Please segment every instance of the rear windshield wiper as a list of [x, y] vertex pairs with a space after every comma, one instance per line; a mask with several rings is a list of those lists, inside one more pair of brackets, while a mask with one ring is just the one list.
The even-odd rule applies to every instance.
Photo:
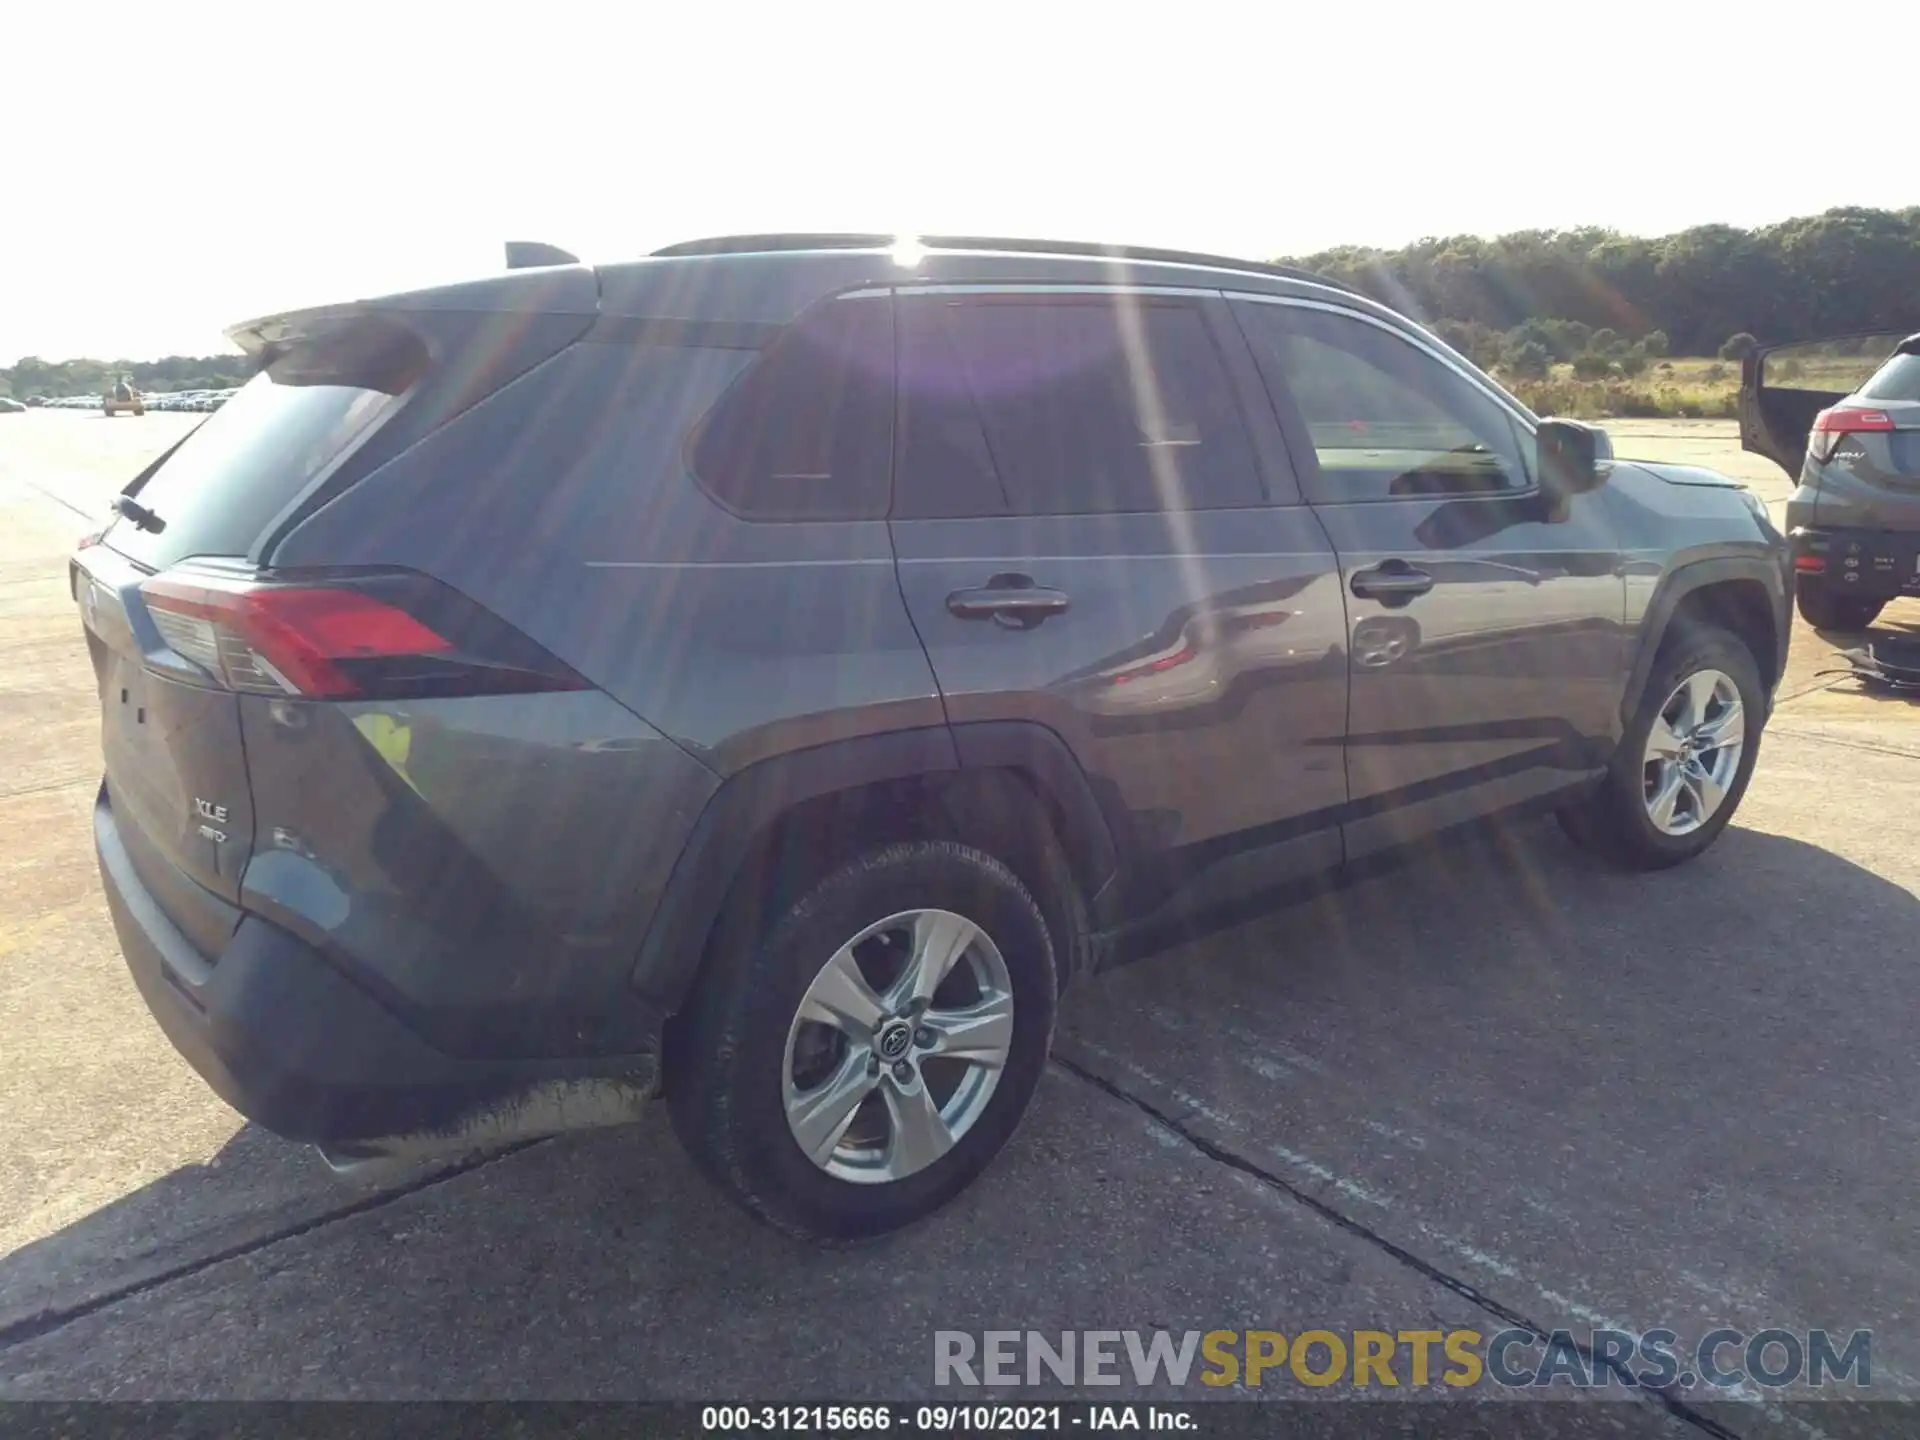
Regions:
[[157, 534], [165, 530], [165, 522], [151, 510], [124, 494], [115, 498], [111, 507], [114, 512], [127, 520], [140, 530]]

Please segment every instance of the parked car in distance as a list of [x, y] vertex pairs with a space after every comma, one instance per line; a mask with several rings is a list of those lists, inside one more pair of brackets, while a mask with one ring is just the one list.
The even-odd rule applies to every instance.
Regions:
[[1139, 947], [1479, 820], [1542, 808], [1609, 864], [1644, 870], [1686, 862], [1715, 841], [1740, 805], [1787, 653], [1791, 579], [1786, 544], [1752, 494], [1711, 471], [1614, 459], [1604, 430], [1536, 416], [1458, 354], [1394, 311], [1309, 273], [1187, 253], [1002, 240], [762, 236], [691, 243], [597, 270], [562, 255], [459, 285], [248, 322], [229, 333], [264, 371], [117, 499], [112, 524], [73, 555], [71, 580], [102, 694], [105, 775], [92, 821], [107, 900], [134, 980], [170, 1040], [218, 1093], [251, 1119], [349, 1166], [635, 1118], [658, 1091], [700, 1167], [747, 1210], [797, 1236], [850, 1240], [909, 1224], [971, 1184], [1012, 1134], [1043, 1072], [1062, 986]]
[[0, 413], [24, 413], [28, 405], [14, 400], [10, 397], [0, 397]]
[[1799, 483], [1787, 506], [1786, 523], [1794, 554], [1798, 610], [1811, 626], [1836, 632], [1864, 631], [1891, 599], [1920, 596], [1920, 333], [1873, 332], [1755, 350], [1743, 363], [1740, 411], [1743, 448], [1771, 457]]

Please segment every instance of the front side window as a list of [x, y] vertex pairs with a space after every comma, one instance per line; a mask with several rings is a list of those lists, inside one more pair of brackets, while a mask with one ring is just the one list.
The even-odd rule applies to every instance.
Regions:
[[1130, 513], [1253, 506], [1265, 500], [1250, 441], [1222, 358], [1202, 312], [1185, 300], [1120, 293], [1109, 295], [935, 295], [902, 297], [898, 306], [900, 454], [895, 514], [903, 518]]
[[1531, 483], [1515, 423], [1500, 405], [1452, 368], [1410, 342], [1362, 320], [1308, 308], [1242, 302], [1235, 307], [1265, 381], [1284, 417], [1291, 403], [1318, 462], [1318, 476], [1304, 479], [1315, 502], [1336, 503], [1431, 495], [1501, 494], [1527, 490]]

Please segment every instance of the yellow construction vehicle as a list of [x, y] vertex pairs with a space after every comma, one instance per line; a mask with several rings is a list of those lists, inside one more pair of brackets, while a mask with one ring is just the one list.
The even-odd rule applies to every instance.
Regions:
[[119, 382], [108, 389], [102, 396], [102, 411], [108, 418], [121, 413], [130, 413], [137, 416], [145, 415], [144, 398], [134, 385], [131, 376], [122, 376]]

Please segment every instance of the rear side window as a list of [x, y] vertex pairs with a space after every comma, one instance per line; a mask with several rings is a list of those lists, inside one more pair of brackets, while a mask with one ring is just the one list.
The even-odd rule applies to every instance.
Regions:
[[161, 528], [141, 530], [123, 518], [112, 524], [107, 543], [139, 563], [162, 569], [194, 556], [244, 556], [309, 484], [372, 434], [424, 372], [428, 358], [416, 338], [390, 332], [374, 337], [364, 332], [296, 348], [274, 360], [205, 421], [136, 489], [139, 503], [156, 516]]
[[893, 413], [893, 309], [885, 296], [833, 300], [791, 325], [723, 397], [697, 429], [691, 465], [701, 485], [731, 512], [751, 520], [799, 520], [885, 518], [890, 495]]
[[1253, 506], [1265, 503], [1252, 449], [1222, 358], [1200, 310], [1183, 300], [1128, 295], [903, 296], [898, 303], [900, 438], [896, 515], [905, 518], [1116, 513]]
[[1859, 392], [1860, 398], [1882, 402], [1920, 402], [1920, 354], [1903, 352], [1892, 357], [1869, 379]]

